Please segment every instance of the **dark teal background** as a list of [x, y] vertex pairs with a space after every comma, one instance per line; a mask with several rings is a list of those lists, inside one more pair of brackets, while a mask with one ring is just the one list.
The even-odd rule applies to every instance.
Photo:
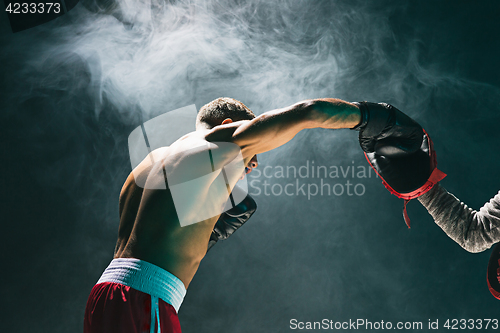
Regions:
[[[279, 71], [258, 73], [257, 64], [232, 68], [225, 60], [205, 73], [195, 66], [185, 76], [186, 88], [167, 100], [163, 110], [153, 110], [152, 115], [194, 103], [198, 107], [222, 95], [240, 99], [258, 114], [308, 98], [325, 97], [391, 103], [420, 122], [433, 138], [440, 169], [448, 174], [441, 184], [474, 209], [478, 209], [500, 190], [499, 164], [500, 82], [500, 3], [496, 1], [318, 1], [257, 3], [240, 12], [246, 1], [218, 2], [214, 11], [221, 22], [243, 22], [243, 32], [254, 58], [276, 61]], [[118, 223], [118, 197], [120, 188], [131, 169], [128, 157], [127, 136], [140, 122], [136, 106], [111, 98], [112, 89], [99, 93], [99, 80], [93, 80], [92, 59], [70, 53], [72, 42], [87, 31], [80, 28], [96, 15], [109, 15], [88, 2], [79, 3], [69, 14], [41, 26], [12, 35], [5, 13], [0, 16], [0, 59], [1, 215], [0, 252], [2, 256], [0, 330], [4, 332], [82, 332], [84, 307], [91, 288], [112, 258]], [[413, 229], [407, 229], [402, 218], [402, 201], [388, 193], [377, 178], [362, 180], [367, 192], [362, 196], [319, 197], [255, 196], [259, 207], [252, 219], [230, 239], [215, 246], [208, 254], [190, 286], [179, 314], [183, 332], [288, 332], [290, 318], [305, 321], [364, 319], [372, 321], [422, 321], [426, 327], [428, 320], [499, 318], [500, 302], [491, 296], [486, 285], [486, 268], [490, 251], [474, 254], [466, 252], [440, 230], [416, 199], [407, 206]], [[261, 168], [267, 165], [302, 165], [308, 160], [320, 165], [367, 166], [353, 131], [307, 130], [281, 149], [260, 155]], [[268, 57], [270, 46], [313, 62], [330, 55], [340, 70], [315, 82], [296, 66], [282, 76], [288, 60]], [[263, 98], [272, 86], [258, 87], [259, 79], [272, 83], [277, 75], [275, 98]], [[119, 17], [118, 23], [131, 30], [134, 25]], [[70, 55], [50, 58], [60, 48]], [[182, 6], [196, 1], [175, 1], [173, 6]]]

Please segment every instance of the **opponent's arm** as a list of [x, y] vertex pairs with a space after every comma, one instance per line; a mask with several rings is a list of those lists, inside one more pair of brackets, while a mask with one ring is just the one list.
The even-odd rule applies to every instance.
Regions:
[[361, 118], [359, 109], [356, 105], [337, 99], [326, 98], [303, 101], [285, 108], [269, 111], [249, 121], [241, 121], [215, 127], [205, 138], [209, 141], [227, 141], [235, 143], [240, 146], [244, 157], [251, 156], [271, 150], [283, 145], [289, 141], [299, 132], [304, 129], [317, 128], [328, 128], [332, 129], [353, 128], [360, 122]]
[[426, 208], [437, 224], [445, 233], [467, 251], [475, 253], [484, 251], [489, 248], [495, 243], [500, 242], [500, 192], [478, 211], [474, 210], [470, 208], [441, 186], [438, 183], [433, 189], [418, 198], [422, 205]]

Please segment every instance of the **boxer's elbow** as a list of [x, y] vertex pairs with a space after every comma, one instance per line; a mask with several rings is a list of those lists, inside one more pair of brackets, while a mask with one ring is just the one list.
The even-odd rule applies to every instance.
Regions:
[[466, 232], [462, 246], [465, 250], [471, 253], [479, 253], [484, 251], [488, 249], [496, 242], [492, 240], [491, 230], [488, 228], [486, 228], [482, 221], [478, 221], [477, 216], [475, 216], [474, 221], [475, 222], [474, 227], [471, 228]]
[[490, 247], [491, 246], [486, 247], [482, 246], [481, 245], [475, 242], [471, 242], [467, 241], [463, 243], [465, 244], [461, 244], [462, 248], [471, 253], [479, 253], [484, 251]]

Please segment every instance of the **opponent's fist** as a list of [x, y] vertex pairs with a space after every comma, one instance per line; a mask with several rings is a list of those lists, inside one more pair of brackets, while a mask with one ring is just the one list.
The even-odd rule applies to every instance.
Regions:
[[228, 238], [250, 218], [256, 210], [257, 208], [256, 202], [254, 200], [249, 194], [240, 203], [231, 209], [221, 214], [213, 229], [211, 236], [209, 240], [207, 251], [219, 240], [224, 240]]
[[421, 126], [412, 119], [391, 105], [383, 103], [357, 102], [353, 103], [359, 107], [361, 114], [361, 123], [352, 129], [359, 130], [359, 141], [362, 148], [365, 153], [375, 153], [382, 156], [393, 157], [404, 156], [412, 153], [420, 149], [424, 133]]
[[500, 243], [498, 243], [493, 249], [489, 260], [487, 272], [487, 281], [489, 289], [492, 294], [495, 298], [500, 299]]

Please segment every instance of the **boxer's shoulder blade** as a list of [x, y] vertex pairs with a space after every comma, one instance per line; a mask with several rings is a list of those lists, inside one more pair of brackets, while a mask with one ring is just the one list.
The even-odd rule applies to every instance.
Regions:
[[[229, 142], [210, 142], [198, 137], [194, 136], [191, 138], [187, 138], [170, 147], [161, 158], [163, 167], [167, 177], [169, 186], [191, 181], [205, 176], [210, 175], [217, 177], [223, 168], [240, 162], [242, 171], [244, 167], [240, 149], [236, 144]], [[213, 180], [211, 176], [207, 180]]]

